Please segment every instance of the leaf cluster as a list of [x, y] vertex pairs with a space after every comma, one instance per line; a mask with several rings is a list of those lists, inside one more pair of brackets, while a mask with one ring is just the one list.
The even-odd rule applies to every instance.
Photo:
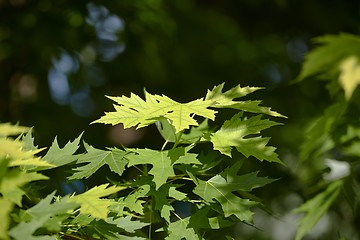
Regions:
[[[121, 123], [126, 128], [135, 126], [139, 128], [154, 124], [158, 127], [159, 132], [164, 138], [164, 145], [158, 149], [120, 148], [97, 149], [84, 141], [84, 152], [79, 153], [81, 135], [61, 148], [56, 139], [44, 155], [39, 154], [43, 149], [35, 146], [31, 131], [25, 128], [8, 124], [0, 124], [0, 161], [2, 174], [0, 180], [0, 199], [1, 205], [0, 218], [5, 219], [0, 226], [0, 238], [29, 239], [49, 239], [68, 238], [86, 239], [90, 238], [113, 239], [150, 239], [159, 235], [167, 239], [205, 239], [218, 229], [232, 226], [238, 222], [253, 223], [253, 209], [258, 203], [258, 199], [251, 194], [252, 190], [269, 184], [275, 180], [258, 176], [258, 172], [242, 172], [241, 167], [244, 162], [256, 160], [282, 163], [275, 152], [275, 148], [268, 145], [269, 138], [261, 137], [261, 131], [279, 124], [264, 117], [264, 114], [276, 117], [284, 117], [267, 107], [260, 106], [260, 101], [238, 100], [261, 88], [243, 87], [237, 86], [224, 92], [222, 84], [208, 91], [205, 97], [186, 103], [179, 103], [163, 95], [155, 95], [145, 92], [145, 101], [133, 93], [128, 97], [110, 97], [115, 103], [115, 111], [107, 113], [95, 122], [115, 125]], [[101, 167], [106, 166], [123, 180], [92, 187], [83, 193], [60, 196], [55, 191], [31, 206], [22, 206], [22, 201], [33, 181], [43, 181], [47, 179], [41, 172], [66, 165], [73, 170], [66, 176], [69, 181], [77, 181], [92, 177]], [[217, 112], [225, 108], [231, 109], [235, 112], [233, 116], [218, 127], [209, 127], [209, 121], [215, 121]], [[123, 176], [132, 169], [136, 169], [138, 173], [129, 179]], [[210, 146], [205, 153], [199, 151], [198, 145], [206, 143]], [[188, 213], [184, 215], [178, 206], [182, 204], [182, 209], [188, 209]], [[220, 163], [224, 164], [226, 168], [217, 168]], [[21, 134], [15, 139], [9, 136]], [[241, 154], [234, 154], [234, 150]]]

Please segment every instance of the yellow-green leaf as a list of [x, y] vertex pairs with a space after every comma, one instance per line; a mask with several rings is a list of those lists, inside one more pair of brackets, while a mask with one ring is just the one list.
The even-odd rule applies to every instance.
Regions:
[[102, 123], [115, 125], [121, 123], [123, 124], [125, 128], [129, 128], [135, 126], [139, 128], [147, 126], [155, 122], [164, 117], [170, 120], [171, 124], [175, 127], [177, 133], [189, 128], [191, 126], [197, 126], [198, 124], [194, 117], [196, 115], [209, 119], [214, 120], [215, 118], [216, 111], [209, 109], [213, 101], [210, 101], [199, 99], [186, 103], [179, 103], [163, 95], [153, 95], [145, 91], [146, 102], [135, 94], [131, 94], [130, 97], [123, 96], [121, 97], [108, 97], [119, 105], [114, 105], [115, 112], [108, 112], [101, 118], [92, 123]]
[[4, 137], [21, 134], [22, 133], [26, 132], [31, 128], [16, 125], [12, 125], [9, 123], [0, 123], [0, 137]]
[[360, 83], [360, 64], [358, 60], [355, 56], [352, 56], [347, 58], [340, 63], [340, 70], [341, 72], [339, 77], [339, 81], [341, 85], [345, 92], [345, 97], [348, 101], [350, 99], [354, 91]]
[[83, 214], [88, 214], [95, 218], [106, 220], [109, 212], [108, 207], [112, 204], [112, 200], [108, 199], [102, 199], [100, 198], [117, 192], [126, 188], [127, 187], [112, 186], [108, 187], [109, 184], [104, 184], [102, 185], [93, 187], [93, 188], [81, 194], [73, 196], [68, 200], [74, 202], [75, 202], [81, 205], [80, 208], [80, 212]]

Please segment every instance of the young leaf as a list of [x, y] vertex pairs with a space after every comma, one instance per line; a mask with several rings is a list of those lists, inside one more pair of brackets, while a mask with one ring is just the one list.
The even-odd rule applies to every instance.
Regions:
[[313, 198], [309, 200], [295, 210], [298, 213], [303, 212], [306, 214], [298, 221], [298, 227], [296, 235], [295, 240], [299, 240], [303, 238], [306, 234], [310, 232], [310, 231], [319, 220], [323, 216], [330, 206], [335, 200], [339, 194], [343, 185], [343, 180], [338, 180], [331, 183], [326, 189], [326, 190], [320, 193]]
[[38, 153], [44, 149], [32, 150], [27, 150], [23, 149], [23, 145], [22, 142], [18, 140], [14, 140], [10, 138], [0, 138], [0, 158], [10, 159], [9, 163], [8, 165], [12, 167], [17, 166], [38, 166], [49, 167], [53, 166], [45, 161], [42, 161], [40, 157], [35, 157], [34, 155]]
[[360, 65], [358, 60], [356, 56], [352, 56], [347, 58], [340, 63], [340, 71], [339, 81], [341, 85], [345, 92], [345, 97], [348, 101], [350, 99], [354, 91], [360, 83]]
[[74, 202], [80, 204], [80, 212], [83, 214], [90, 214], [92, 217], [101, 219], [106, 220], [109, 211], [108, 207], [112, 204], [112, 200], [108, 199], [99, 199], [102, 197], [112, 194], [121, 190], [125, 189], [124, 187], [114, 186], [106, 187], [110, 184], [104, 184], [99, 186], [94, 187], [87, 191], [81, 194], [73, 196], [69, 199], [70, 202]]
[[16, 125], [13, 125], [9, 123], [0, 123], [0, 137], [5, 137], [9, 136], [18, 135], [25, 132], [29, 131], [29, 129], [30, 128]]
[[300, 73], [297, 79], [298, 81], [311, 76], [325, 72], [329, 72], [329, 69], [337, 69], [338, 64], [346, 57], [355, 55], [360, 57], [360, 37], [350, 34], [343, 33], [338, 35], [329, 35], [321, 37], [315, 39], [315, 43], [316, 43], [321, 45], [311, 51], [306, 55], [304, 64]]
[[120, 105], [114, 105], [115, 112], [108, 112], [101, 118], [92, 123], [102, 123], [115, 125], [123, 122], [125, 128], [129, 128], [135, 126], [139, 128], [147, 126], [157, 121], [162, 118], [166, 118], [170, 120], [172, 125], [175, 127], [177, 133], [189, 128], [191, 125], [195, 126], [199, 125], [194, 118], [195, 115], [201, 116], [209, 119], [214, 120], [216, 111], [207, 108], [212, 104], [212, 101], [206, 101], [202, 99], [198, 99], [187, 103], [179, 103], [163, 95], [153, 95], [145, 91], [146, 102], [135, 94], [131, 94], [129, 98], [125, 96], [119, 97], [108, 97]]
[[23, 186], [27, 183], [34, 181], [47, 179], [49, 178], [45, 176], [35, 172], [27, 172], [19, 171], [18, 169], [14, 169], [10, 171], [6, 173], [6, 174], [0, 183], [0, 192], [5, 199], [7, 199], [21, 207], [22, 205], [22, 198], [25, 193], [21, 188]]
[[255, 116], [248, 119], [241, 119], [242, 113], [238, 113], [224, 123], [220, 129], [211, 135], [211, 142], [213, 143], [214, 149], [220, 151], [221, 153], [231, 157], [231, 153], [232, 147], [236, 147], [237, 150], [242, 153], [247, 157], [251, 155], [254, 156], [260, 160], [265, 160], [271, 162], [277, 162], [281, 163], [276, 153], [274, 152], [275, 148], [266, 146], [269, 139], [268, 138], [254, 137], [246, 137], [249, 135], [259, 134], [260, 131], [279, 124], [279, 123], [274, 122], [267, 119], [262, 120], [260, 115]]
[[212, 90], [207, 92], [205, 100], [210, 100], [214, 102], [212, 106], [218, 108], [230, 108], [248, 112], [257, 113], [261, 113], [266, 114], [277, 117], [286, 117], [274, 111], [272, 111], [270, 107], [259, 106], [261, 103], [261, 101], [233, 101], [237, 98], [243, 97], [262, 88], [254, 87], [243, 87], [243, 88], [239, 85], [223, 93], [222, 91], [224, 86], [224, 83], [217, 86], [215, 86]]
[[87, 153], [83, 154], [78, 157], [77, 163], [89, 163], [85, 165], [74, 169], [76, 171], [78, 171], [68, 178], [71, 179], [75, 179], [88, 178], [93, 174], [101, 167], [106, 164], [109, 166], [110, 170], [116, 173], [121, 176], [124, 170], [126, 165], [128, 162], [125, 156], [127, 152], [117, 149], [108, 150], [108, 151], [97, 149], [91, 146], [86, 143], [84, 143], [85, 148]]

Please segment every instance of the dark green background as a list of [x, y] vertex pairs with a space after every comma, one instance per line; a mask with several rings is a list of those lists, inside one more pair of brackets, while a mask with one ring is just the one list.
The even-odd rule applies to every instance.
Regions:
[[[161, 148], [162, 142], [154, 126], [135, 134], [135, 140], [127, 142], [134, 133], [99, 124], [88, 125], [106, 112], [112, 110], [112, 103], [104, 95], [129, 95], [133, 92], [142, 96], [144, 87], [151, 93], [164, 94], [177, 101], [184, 102], [205, 96], [207, 89], [224, 82], [227, 89], [239, 84], [267, 88], [248, 97], [264, 100], [264, 104], [289, 117], [278, 120], [285, 125], [267, 131], [267, 136], [272, 136], [271, 144], [278, 147], [280, 158], [297, 156], [305, 124], [331, 103], [324, 83], [311, 79], [295, 84], [291, 83], [300, 70], [304, 54], [315, 46], [312, 42], [312, 38], [328, 34], [337, 34], [343, 32], [359, 34], [360, 1], [316, 0], [312, 1], [294, 0], [228, 0], [224, 1], [162, 0], [137, 1], [131, 0], [96, 1], [42, 0], [37, 1], [23, 0], [0, 0], [0, 122], [18, 122], [22, 125], [35, 127], [36, 145], [49, 146], [56, 135], [61, 146], [84, 131], [84, 140], [97, 147], [126, 145], [140, 147]], [[65, 74], [69, 88], [66, 97], [56, 101], [49, 87], [49, 74], [62, 56], [73, 60], [61, 62], [71, 70]], [[296, 183], [291, 182], [286, 169], [274, 167], [269, 169], [268, 175], [284, 179], [259, 195], [272, 199], [284, 192], [297, 191]]]

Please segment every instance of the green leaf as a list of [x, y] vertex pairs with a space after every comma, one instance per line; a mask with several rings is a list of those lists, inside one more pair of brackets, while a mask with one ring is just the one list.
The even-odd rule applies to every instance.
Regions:
[[0, 137], [5, 137], [9, 136], [18, 135], [25, 132], [29, 131], [30, 128], [16, 125], [12, 125], [11, 123], [0, 123]]
[[330, 136], [333, 130], [337, 125], [342, 117], [345, 113], [347, 108], [347, 104], [344, 99], [330, 106], [316, 119], [312, 121], [305, 131], [306, 138], [304, 142], [301, 146], [300, 158], [301, 160], [314, 159], [318, 158], [319, 155], [327, 151], [333, 147], [333, 143]]
[[329, 35], [320, 37], [315, 39], [315, 43], [321, 45], [316, 48], [308, 53], [305, 58], [302, 69], [297, 79], [299, 81], [311, 76], [322, 73], [331, 71], [331, 69], [337, 70], [338, 65], [344, 58], [355, 55], [360, 57], [360, 37], [355, 35], [347, 34], [343, 33], [338, 35]]
[[193, 192], [208, 202], [214, 202], [214, 198], [220, 204], [224, 212], [224, 216], [227, 217], [234, 215], [241, 221], [252, 222], [252, 216], [253, 214], [250, 210], [251, 207], [255, 206], [255, 202], [250, 201], [246, 199], [243, 199], [233, 194], [232, 192], [238, 190], [233, 188], [234, 184], [229, 184], [225, 178], [220, 175], [217, 175], [206, 181], [198, 180], [198, 184], [195, 188]]
[[126, 232], [133, 233], [137, 230], [149, 225], [149, 223], [145, 223], [137, 220], [132, 220], [132, 217], [130, 216], [126, 216], [128, 217], [124, 217], [115, 219], [111, 218], [107, 219], [107, 223], [108, 222], [112, 224], [116, 224], [117, 226], [118, 227], [124, 229]]
[[209, 217], [208, 214], [211, 209], [210, 206], [206, 206], [202, 208], [197, 210], [194, 214], [192, 214], [190, 218], [188, 227], [194, 228], [197, 229], [219, 229], [227, 227], [234, 225], [233, 221], [228, 220], [221, 216]]
[[139, 128], [147, 126], [157, 121], [162, 118], [166, 118], [170, 120], [172, 125], [175, 127], [177, 133], [189, 128], [192, 125], [197, 127], [198, 123], [194, 118], [195, 115], [214, 120], [216, 111], [207, 108], [212, 104], [212, 101], [204, 101], [203, 99], [199, 99], [186, 103], [179, 103], [163, 95], [153, 95], [145, 91], [146, 102], [138, 96], [132, 93], [129, 98], [125, 96], [119, 97], [108, 97], [119, 105], [114, 105], [115, 112], [108, 112], [101, 118], [92, 123], [102, 123], [115, 125], [120, 123], [124, 124], [125, 129], [135, 126]]
[[47, 196], [34, 206], [25, 211], [33, 218], [35, 218], [39, 219], [46, 215], [53, 216], [61, 214], [66, 214], [70, 211], [71, 211], [75, 209], [80, 206], [76, 203], [69, 201], [69, 197], [65, 197], [55, 202], [53, 202], [55, 194], [55, 191]]
[[130, 151], [136, 154], [129, 154], [127, 157], [129, 161], [128, 166], [132, 166], [142, 164], [151, 164], [153, 167], [148, 173], [154, 177], [153, 180], [156, 186], [156, 189], [160, 189], [161, 185], [165, 184], [168, 178], [175, 175], [171, 160], [168, 155], [168, 151], [159, 151], [148, 149], [131, 149]]
[[350, 99], [354, 91], [360, 83], [360, 65], [357, 57], [353, 56], [351, 56], [343, 60], [340, 64], [340, 72], [339, 81], [341, 85], [345, 92], [345, 97], [348, 101]]
[[235, 195], [233, 192], [240, 191], [250, 191], [255, 188], [261, 187], [276, 180], [270, 179], [266, 177], [257, 177], [257, 172], [241, 175], [236, 175], [243, 162], [239, 162], [226, 169], [221, 175], [216, 175], [208, 180], [207, 181], [199, 180], [193, 192], [209, 202], [214, 202], [214, 199], [219, 202], [224, 212], [224, 216], [227, 217], [234, 214], [239, 220], [244, 221], [251, 222], [253, 213], [250, 210], [256, 203], [247, 199], [243, 199]]
[[50, 218], [48, 215], [43, 216], [43, 217], [31, 220], [30, 222], [22, 222], [17, 225], [14, 227], [9, 231], [9, 235], [15, 239], [16, 240], [25, 240], [23, 239], [30, 240], [56, 240], [57, 238], [54, 234], [54, 236], [47, 235], [39, 236], [34, 236], [33, 233], [38, 229], [42, 227]]
[[86, 143], [84, 143], [85, 148], [87, 153], [83, 154], [78, 157], [77, 163], [89, 163], [85, 165], [74, 169], [76, 171], [78, 171], [68, 178], [71, 179], [75, 179], [88, 178], [93, 174], [101, 167], [106, 164], [109, 166], [110, 170], [116, 173], [121, 176], [123, 172], [128, 161], [125, 157], [127, 152], [115, 148], [107, 151], [94, 148]]
[[261, 119], [262, 116], [260, 115], [255, 116], [248, 119], [241, 119], [242, 113], [238, 113], [229, 120], [225, 121], [221, 128], [217, 131], [211, 135], [211, 142], [213, 143], [214, 149], [220, 151], [221, 153], [231, 157], [231, 153], [232, 147], [236, 147], [237, 150], [242, 153], [247, 157], [254, 156], [260, 160], [265, 160], [271, 162], [281, 162], [275, 152], [275, 148], [266, 146], [269, 139], [268, 138], [254, 137], [248, 137], [249, 135], [253, 136], [260, 133], [260, 131], [271, 127], [280, 124], [266, 119]]
[[154, 167], [147, 173], [153, 176], [153, 181], [158, 189], [166, 182], [169, 177], [175, 176], [175, 173], [173, 167], [174, 164], [201, 164], [196, 158], [197, 155], [192, 153], [187, 153], [188, 149], [182, 147], [167, 151], [159, 151], [148, 149], [128, 149], [127, 151], [135, 154], [129, 154], [125, 157], [129, 160], [128, 166], [132, 166], [142, 164], [150, 164]]
[[27, 172], [19, 171], [18, 169], [14, 169], [10, 171], [6, 173], [6, 174], [0, 183], [0, 192], [5, 199], [7, 199], [21, 207], [22, 205], [22, 198], [25, 193], [21, 188], [21, 187], [30, 182], [40, 180], [44, 180], [49, 178], [45, 176], [38, 173], [32, 172]]
[[69, 199], [70, 202], [74, 202], [80, 205], [80, 212], [83, 214], [90, 214], [92, 217], [101, 219], [106, 220], [108, 215], [109, 211], [108, 207], [113, 203], [111, 199], [100, 199], [100, 198], [117, 192], [126, 188], [123, 187], [115, 186], [106, 187], [110, 184], [102, 184], [101, 186], [96, 186], [85, 192], [81, 194], [73, 196]]
[[156, 125], [160, 133], [165, 140], [165, 141], [170, 142], [177, 142], [185, 144], [190, 144], [195, 143], [200, 141], [205, 134], [209, 133], [208, 119], [206, 119], [202, 122], [201, 122], [199, 126], [194, 126], [190, 128], [190, 132], [188, 133], [175, 133], [175, 128], [171, 124], [170, 120], [163, 118], [156, 122]]
[[8, 228], [10, 223], [10, 219], [9, 215], [12, 210], [13, 206], [13, 202], [7, 199], [0, 197], [0, 219], [2, 219], [0, 222], [0, 239], [8, 239]]
[[303, 238], [306, 234], [310, 232], [310, 231], [319, 220], [326, 212], [335, 200], [339, 194], [343, 185], [343, 180], [338, 180], [331, 183], [326, 189], [326, 190], [320, 193], [313, 198], [309, 200], [296, 209], [295, 208], [295, 212], [298, 213], [304, 212], [305, 214], [299, 221], [296, 235], [295, 240], [299, 240]]
[[135, 212], [135, 213], [143, 215], [144, 213], [144, 207], [143, 205], [147, 202], [142, 199], [147, 196], [147, 195], [150, 190], [150, 186], [145, 184], [143, 184], [143, 185], [123, 198], [120, 198], [115, 208], [115, 212], [117, 213], [117, 216], [122, 216], [126, 214], [124, 210], [125, 206], [130, 212]]
[[184, 239], [189, 240], [198, 240], [202, 239], [196, 234], [193, 228], [188, 228], [189, 221], [189, 217], [183, 219], [179, 218], [179, 220], [175, 222], [170, 223], [167, 230], [168, 230], [169, 233], [165, 240], [180, 240]]
[[186, 194], [181, 192], [175, 189], [180, 185], [168, 184], [162, 185], [157, 191], [153, 190], [148, 193], [152, 195], [155, 202], [155, 210], [159, 210], [161, 217], [163, 217], [169, 224], [170, 222], [170, 215], [173, 210], [174, 212], [174, 209], [169, 202], [168, 198], [171, 197], [178, 200], [182, 200], [186, 198]]
[[0, 138], [0, 158], [10, 159], [9, 163], [8, 163], [10, 167], [21, 166], [42, 166], [51, 167], [52, 165], [44, 161], [42, 161], [40, 157], [35, 157], [35, 153], [36, 154], [43, 150], [42, 149], [34, 150], [27, 150], [23, 149], [23, 144], [22, 142], [18, 140], [14, 140], [10, 138]]
[[274, 111], [272, 111], [270, 107], [259, 106], [261, 103], [261, 101], [235, 101], [233, 100], [245, 96], [263, 88], [255, 87], [243, 87], [243, 88], [239, 85], [223, 93], [222, 91], [224, 86], [224, 83], [217, 86], [215, 86], [212, 90], [207, 92], [205, 100], [214, 101], [213, 107], [220, 108], [230, 108], [248, 112], [257, 113], [261, 113], [266, 114], [277, 117], [286, 117]]
[[[56, 137], [54, 141], [46, 154], [43, 158], [43, 160], [53, 165], [56, 167], [62, 166], [73, 162], [77, 159], [77, 156], [73, 154], [76, 152], [79, 147], [80, 140], [82, 136], [82, 134], [72, 142], [70, 141], [62, 148], [59, 147]], [[44, 168], [39, 168], [41, 169], [37, 169], [37, 170], [41, 170]]]

